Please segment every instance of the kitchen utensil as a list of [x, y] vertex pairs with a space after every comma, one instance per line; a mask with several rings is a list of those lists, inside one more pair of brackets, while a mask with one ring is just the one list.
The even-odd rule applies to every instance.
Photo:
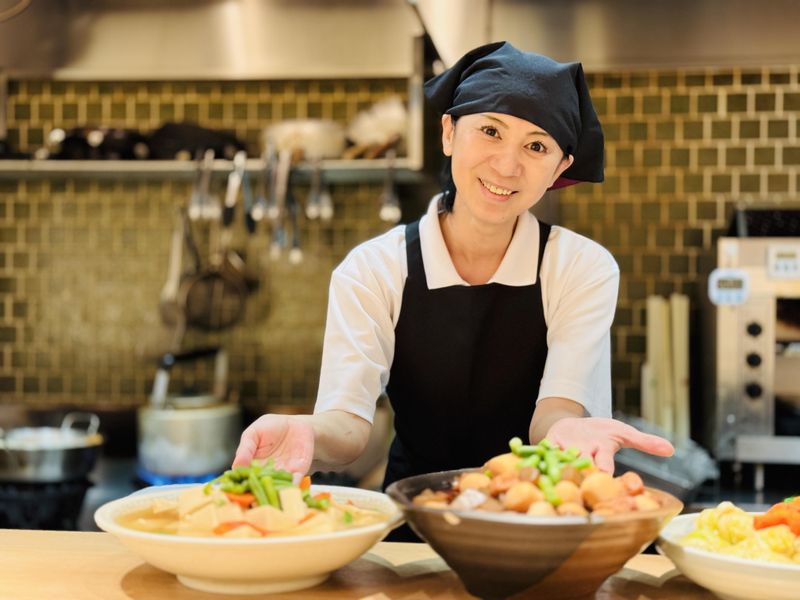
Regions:
[[272, 236], [270, 248], [270, 256], [273, 260], [277, 260], [286, 246], [286, 235], [284, 223], [285, 218], [286, 200], [293, 153], [292, 149], [283, 149], [278, 152], [278, 157], [275, 176], [274, 207], [270, 215], [272, 222]]
[[321, 216], [321, 205], [320, 201], [321, 189], [321, 160], [315, 159], [312, 163], [312, 168], [311, 179], [308, 198], [305, 211], [306, 217], [310, 220], [315, 220]]
[[413, 498], [427, 487], [435, 491], [449, 489], [457, 476], [477, 469], [465, 469], [415, 476], [397, 481], [388, 487], [387, 494], [400, 505], [411, 528], [431, 545], [456, 573], [470, 593], [481, 598], [497, 598], [518, 597], [557, 600], [584, 598], [594, 594], [606, 578], [617, 571], [657, 536], [660, 529], [683, 508], [682, 503], [671, 495], [651, 488], [646, 489], [662, 504], [660, 509], [603, 516], [569, 516], [545, 517], [472, 510], [443, 510], [414, 505]]
[[379, 216], [382, 221], [392, 223], [396, 223], [400, 221], [402, 215], [399, 200], [394, 185], [394, 167], [396, 155], [395, 149], [391, 148], [387, 153], [387, 166], [383, 190], [380, 197], [380, 205]]
[[325, 222], [329, 221], [333, 218], [334, 212], [332, 198], [329, 186], [323, 182], [321, 188], [319, 199], [319, 216], [321, 220]]
[[[94, 413], [72, 412], [65, 415], [60, 427], [18, 427], [5, 432], [0, 429], [0, 481], [35, 482], [56, 482], [84, 478], [92, 470], [104, 437], [98, 433], [99, 419]], [[74, 425], [85, 423], [85, 430], [76, 429]]]
[[292, 188], [292, 172], [290, 172], [287, 184], [286, 199], [287, 208], [289, 215], [292, 229], [291, 246], [288, 257], [290, 264], [296, 265], [301, 263], [303, 259], [303, 253], [301, 247], [301, 239], [299, 217], [298, 213], [300, 212], [297, 201]]
[[210, 180], [213, 169], [214, 157], [214, 150], [208, 149], [203, 153], [201, 158], [198, 159], [195, 183], [190, 200], [188, 210], [188, 216], [192, 220], [208, 219], [211, 211], [208, 206], [208, 198], [210, 194]]
[[174, 325], [178, 320], [178, 313], [180, 309], [178, 299], [181, 276], [182, 255], [185, 238], [183, 208], [178, 208], [175, 212], [174, 222], [168, 266], [168, 275], [160, 295], [159, 307], [162, 320], [166, 325]]
[[407, 111], [401, 99], [396, 96], [392, 96], [375, 104], [368, 109], [357, 114], [347, 129], [347, 138], [354, 144], [344, 150], [343, 158], [376, 158], [401, 142], [406, 137], [408, 126], [408, 116]]
[[[366, 526], [311, 535], [279, 536], [245, 539], [214, 537], [197, 538], [147, 533], [124, 527], [118, 523], [119, 516], [150, 506], [155, 498], [175, 499], [187, 486], [174, 486], [154, 488], [105, 504], [96, 511], [95, 520], [99, 527], [109, 533], [151, 565], [176, 575], [182, 584], [200, 590], [218, 593], [266, 594], [306, 589], [324, 581], [335, 570], [357, 559], [401, 522], [399, 508], [385, 495], [375, 491], [341, 487], [311, 485], [311, 494], [328, 493], [337, 502], [359, 505], [386, 513], [389, 520]], [[297, 597], [309, 597], [301, 592]]]
[[192, 157], [201, 154], [207, 150], [211, 150], [215, 156], [231, 160], [237, 151], [244, 150], [246, 145], [234, 135], [226, 132], [209, 129], [190, 123], [166, 123], [151, 133], [147, 141], [151, 151], [151, 158], [155, 159], [176, 160], [188, 160]]
[[[196, 349], [180, 353], [166, 353], [159, 361], [149, 405], [138, 409], [138, 449], [140, 476], [147, 481], [150, 476], [167, 477], [199, 477], [212, 476], [224, 470], [230, 463], [235, 452], [241, 431], [241, 412], [238, 406], [226, 400], [228, 396], [227, 385], [228, 357], [223, 349], [213, 347]], [[213, 387], [210, 393], [192, 394], [170, 394], [168, 390], [172, 371], [178, 363], [187, 363], [211, 356], [215, 358]]]

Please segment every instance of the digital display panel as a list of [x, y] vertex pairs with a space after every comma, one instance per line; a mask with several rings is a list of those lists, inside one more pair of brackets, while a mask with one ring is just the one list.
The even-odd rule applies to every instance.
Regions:
[[718, 289], [731, 290], [738, 290], [743, 288], [744, 284], [741, 279], [726, 278], [718, 279], [717, 285]]

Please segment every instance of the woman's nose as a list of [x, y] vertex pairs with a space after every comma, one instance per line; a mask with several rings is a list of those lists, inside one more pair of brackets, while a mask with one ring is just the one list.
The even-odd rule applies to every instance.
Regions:
[[505, 147], [497, 151], [492, 157], [490, 164], [495, 171], [500, 175], [504, 177], [517, 177], [521, 175], [522, 171], [522, 165], [520, 153], [518, 149], [511, 147]]

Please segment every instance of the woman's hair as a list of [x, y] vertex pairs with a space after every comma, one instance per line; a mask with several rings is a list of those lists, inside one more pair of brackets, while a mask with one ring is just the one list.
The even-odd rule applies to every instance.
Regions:
[[[442, 169], [440, 173], [440, 181], [442, 189], [442, 197], [440, 201], [440, 205], [446, 213], [452, 212], [456, 193], [456, 188], [452, 173], [452, 157], [446, 156], [443, 162]], [[452, 126], [455, 126], [458, 117], [451, 115]]]

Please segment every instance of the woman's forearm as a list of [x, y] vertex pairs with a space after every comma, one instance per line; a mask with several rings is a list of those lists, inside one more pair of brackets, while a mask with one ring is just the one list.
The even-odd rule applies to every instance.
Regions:
[[546, 436], [553, 424], [564, 418], [582, 417], [585, 413], [584, 408], [581, 404], [565, 398], [555, 397], [548, 397], [540, 400], [537, 405], [529, 428], [529, 434], [531, 443], [537, 443]]
[[292, 417], [306, 421], [312, 425], [314, 432], [314, 459], [312, 464], [311, 471], [328, 470], [335, 470], [352, 462], [360, 456], [366, 446], [370, 436], [372, 425], [364, 419], [348, 412], [336, 410], [331, 410], [311, 415], [299, 415]]

